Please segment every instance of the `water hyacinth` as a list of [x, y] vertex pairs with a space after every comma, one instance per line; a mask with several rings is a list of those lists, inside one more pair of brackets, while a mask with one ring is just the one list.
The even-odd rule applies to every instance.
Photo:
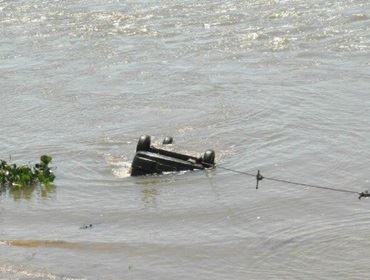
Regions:
[[53, 158], [47, 155], [40, 156], [40, 163], [36, 164], [33, 166], [22, 165], [18, 166], [15, 164], [8, 164], [5, 160], [0, 160], [0, 187], [15, 187], [22, 188], [35, 185], [35, 184], [39, 183], [45, 186], [49, 186], [53, 184], [55, 177], [49, 165]]

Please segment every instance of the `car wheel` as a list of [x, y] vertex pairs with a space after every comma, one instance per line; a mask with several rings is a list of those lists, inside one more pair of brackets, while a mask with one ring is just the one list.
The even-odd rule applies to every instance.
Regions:
[[166, 136], [163, 141], [162, 143], [163, 145], [172, 144], [173, 142], [173, 137], [169, 136]]
[[137, 144], [136, 151], [149, 151], [150, 149], [151, 140], [150, 136], [146, 135], [144, 135], [140, 137], [138, 142]]
[[214, 163], [215, 157], [215, 152], [212, 150], [206, 150], [203, 155], [202, 158], [202, 163], [207, 164], [205, 165], [210, 165], [207, 167], [213, 166], [215, 162]]

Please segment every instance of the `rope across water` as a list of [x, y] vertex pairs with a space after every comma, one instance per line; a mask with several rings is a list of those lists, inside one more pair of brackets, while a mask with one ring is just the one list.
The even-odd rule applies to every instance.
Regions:
[[320, 189], [331, 191], [353, 194], [359, 195], [358, 196], [359, 200], [360, 199], [364, 197], [370, 197], [370, 193], [368, 191], [358, 192], [350, 190], [338, 188], [315, 185], [297, 182], [283, 179], [262, 176], [259, 170], [258, 170], [257, 174], [254, 174], [249, 172], [241, 171], [221, 166], [217, 165], [217, 168], [229, 171], [235, 173], [253, 177], [256, 179], [256, 188], [257, 190], [259, 186], [259, 182], [263, 180], [267, 180], [277, 182], [293, 185], [306, 187]]

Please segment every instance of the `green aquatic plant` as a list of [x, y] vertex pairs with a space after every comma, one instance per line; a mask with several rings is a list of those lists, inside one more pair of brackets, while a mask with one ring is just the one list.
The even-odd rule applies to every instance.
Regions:
[[8, 164], [5, 160], [0, 160], [0, 187], [20, 188], [31, 187], [38, 183], [44, 186], [50, 186], [54, 183], [55, 176], [49, 166], [53, 158], [47, 155], [43, 155], [40, 159], [40, 163], [35, 164], [34, 166], [22, 165], [18, 166], [15, 164]]

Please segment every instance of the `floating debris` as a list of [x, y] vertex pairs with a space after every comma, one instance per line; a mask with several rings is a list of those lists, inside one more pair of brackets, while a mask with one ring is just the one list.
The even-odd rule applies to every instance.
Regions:
[[89, 225], [84, 225], [79, 228], [81, 229], [86, 229], [94, 227], [93, 226], [93, 224], [87, 224]]
[[49, 165], [52, 161], [52, 157], [47, 155], [40, 156], [40, 163], [38, 163], [33, 166], [22, 165], [18, 166], [15, 164], [10, 164], [3, 160], [0, 160], [0, 187], [19, 188], [23, 188], [33, 186], [38, 183], [39, 183], [45, 186], [49, 186], [53, 184], [55, 177]]

